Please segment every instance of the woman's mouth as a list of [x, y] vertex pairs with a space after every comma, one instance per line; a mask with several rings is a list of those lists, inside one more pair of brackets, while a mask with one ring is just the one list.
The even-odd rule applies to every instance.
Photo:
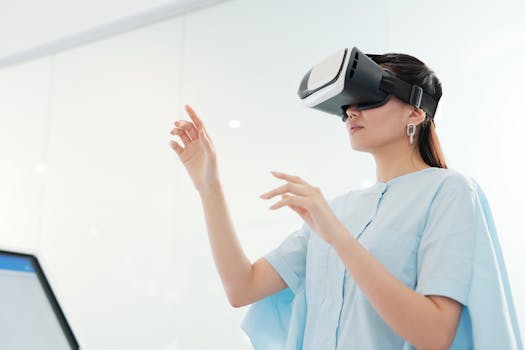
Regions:
[[353, 134], [363, 128], [364, 127], [353, 127], [350, 129], [350, 133]]

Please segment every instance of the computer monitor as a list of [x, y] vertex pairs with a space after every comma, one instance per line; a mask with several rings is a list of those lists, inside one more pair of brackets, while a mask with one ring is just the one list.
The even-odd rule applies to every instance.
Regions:
[[9, 251], [0, 250], [0, 348], [12, 350], [40, 349], [45, 350], [64, 350], [79, 349], [79, 346], [62, 310], [35, 255]]

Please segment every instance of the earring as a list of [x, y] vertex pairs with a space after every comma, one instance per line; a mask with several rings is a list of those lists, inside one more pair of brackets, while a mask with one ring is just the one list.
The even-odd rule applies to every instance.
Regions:
[[416, 125], [412, 123], [409, 123], [407, 126], [407, 135], [411, 136], [410, 137], [410, 144], [414, 143], [413, 142], [413, 135], [415, 134], [416, 130]]

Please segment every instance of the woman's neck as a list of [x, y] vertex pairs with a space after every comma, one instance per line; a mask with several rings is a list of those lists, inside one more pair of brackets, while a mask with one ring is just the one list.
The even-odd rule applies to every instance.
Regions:
[[373, 154], [376, 162], [376, 176], [378, 182], [386, 182], [396, 177], [431, 167], [425, 163], [419, 153], [420, 152], [400, 152], [396, 154], [392, 152], [385, 154]]

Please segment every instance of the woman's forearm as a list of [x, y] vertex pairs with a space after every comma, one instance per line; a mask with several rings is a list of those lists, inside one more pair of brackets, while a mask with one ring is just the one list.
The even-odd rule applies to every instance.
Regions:
[[418, 349], [439, 349], [448, 348], [446, 344], [451, 340], [443, 324], [439, 309], [429, 298], [412, 290], [395, 277], [344, 228], [344, 234], [338, 235], [339, 239], [332, 244], [338, 255], [346, 267], [349, 273], [370, 303], [386, 323], [399, 335]]
[[243, 293], [249, 284], [252, 273], [252, 264], [244, 253], [235, 232], [233, 224], [228, 209], [222, 186], [219, 184], [208, 189], [199, 191], [200, 197], [202, 202], [209, 239], [214, 260], [230, 303], [235, 306], [240, 297], [239, 293]]

